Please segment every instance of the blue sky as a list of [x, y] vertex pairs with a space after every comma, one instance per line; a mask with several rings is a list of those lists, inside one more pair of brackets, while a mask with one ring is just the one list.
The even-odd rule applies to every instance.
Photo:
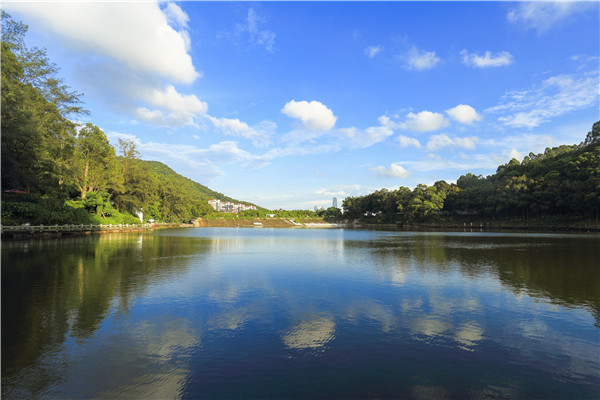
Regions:
[[580, 143], [599, 116], [599, 2], [200, 2], [7, 2], [3, 6], [14, 18], [29, 25], [26, 43], [45, 48], [67, 84], [84, 95], [85, 106], [92, 113], [82, 120], [101, 127], [114, 145], [119, 138], [135, 140], [144, 159], [163, 161], [179, 173], [227, 195], [268, 208], [301, 209], [330, 206], [332, 198], [361, 195], [383, 188], [413, 187], [443, 179], [451, 183], [466, 172], [487, 175], [511, 159], [543, 151], [547, 146]]

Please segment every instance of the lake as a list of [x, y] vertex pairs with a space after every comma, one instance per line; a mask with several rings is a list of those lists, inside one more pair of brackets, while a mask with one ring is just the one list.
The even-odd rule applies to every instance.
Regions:
[[598, 399], [600, 395], [600, 234], [453, 233], [394, 232], [333, 229], [279, 229], [189, 228], [157, 231], [153, 233], [107, 234], [71, 238], [2, 242], [2, 398], [396, 398], [431, 398]]

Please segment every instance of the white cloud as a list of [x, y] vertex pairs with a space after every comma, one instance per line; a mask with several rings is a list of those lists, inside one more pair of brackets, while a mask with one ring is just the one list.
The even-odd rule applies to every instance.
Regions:
[[372, 46], [368, 47], [365, 49], [365, 53], [369, 58], [373, 58], [383, 50], [383, 47], [379, 45], [375, 46]]
[[504, 125], [517, 128], [532, 128], [549, 121], [553, 118], [576, 110], [585, 109], [596, 104], [600, 95], [598, 88], [600, 83], [598, 70], [592, 72], [575, 75], [560, 75], [546, 79], [541, 85], [524, 90], [507, 92], [503, 97], [501, 104], [485, 110], [490, 113], [503, 113], [497, 120]]
[[422, 51], [413, 46], [408, 52], [406, 56], [406, 62], [409, 69], [419, 70], [423, 70], [432, 68], [440, 62], [440, 58], [436, 56], [435, 52], [430, 52]]
[[305, 101], [298, 101], [293, 100], [285, 104], [281, 111], [288, 116], [300, 120], [306, 129], [313, 131], [320, 130], [329, 130], [333, 128], [337, 119], [333, 114], [333, 112], [323, 104], [317, 101], [313, 101], [309, 102]]
[[[67, 46], [77, 51], [77, 60], [73, 65], [73, 74], [89, 94], [112, 106], [118, 111], [150, 124], [169, 127], [197, 126], [197, 120], [207, 113], [207, 104], [193, 94], [180, 94], [171, 82], [192, 83], [200, 74], [195, 70], [189, 53], [189, 36], [186, 30], [189, 17], [177, 4], [151, 1], [125, 3], [119, 2], [83, 2], [48, 2], [32, 3], [28, 2], [10, 3], [9, 8], [28, 17], [39, 25], [64, 41]], [[180, 30], [176, 31], [169, 23]]]
[[512, 64], [513, 60], [513, 56], [509, 52], [503, 51], [494, 55], [490, 51], [486, 51], [482, 56], [474, 53], [470, 54], [465, 50], [460, 53], [463, 57], [463, 63], [469, 66], [481, 68], [497, 67], [504, 66]]
[[420, 142], [415, 138], [407, 137], [408, 136], [399, 135], [395, 140], [399, 143], [400, 147], [405, 148], [410, 146], [414, 146], [418, 148], [422, 147], [421, 146]]
[[410, 112], [407, 116], [406, 121], [399, 126], [404, 129], [420, 132], [434, 131], [449, 126], [449, 121], [440, 113], [436, 113], [428, 111], [422, 111], [416, 114]]
[[240, 148], [235, 141], [224, 141], [210, 145], [207, 149], [188, 144], [175, 144], [160, 142], [142, 142], [137, 136], [115, 132], [107, 132], [107, 136], [111, 142], [116, 142], [120, 138], [126, 140], [133, 140], [141, 154], [143, 159], [157, 160], [165, 163], [173, 168], [178, 167], [192, 169], [204, 179], [211, 179], [225, 174], [221, 168], [226, 165], [240, 163], [245, 167], [258, 168], [266, 166], [272, 159], [278, 157], [268, 152], [262, 155], [253, 154]]
[[523, 154], [518, 151], [517, 149], [513, 148], [507, 153], [506, 154], [507, 157], [512, 160], [514, 158], [520, 161], [524, 158]]
[[446, 110], [446, 112], [450, 117], [459, 122], [465, 124], [469, 125], [476, 121], [480, 121], [482, 118], [476, 111], [472, 106], [466, 105], [461, 104], [453, 108]]
[[393, 131], [387, 127], [383, 126], [377, 126], [375, 127], [369, 127], [364, 130], [364, 134], [363, 143], [365, 144], [369, 143], [374, 144], [382, 141], [393, 134]]
[[150, 110], [145, 107], [138, 107], [136, 110], [136, 114], [138, 118], [146, 122], [151, 124], [162, 125], [168, 125], [168, 122], [163, 114], [160, 110]]
[[510, 11], [507, 15], [508, 21], [529, 28], [536, 30], [539, 34], [547, 32], [552, 28], [565, 21], [575, 14], [585, 12], [589, 10], [594, 10], [595, 2], [574, 2], [570, 1], [548, 2], [544, 1], [534, 2], [518, 2], [518, 6]]
[[188, 115], [202, 115], [206, 113], [207, 109], [207, 104], [201, 101], [194, 95], [183, 95], [177, 92], [177, 91], [173, 85], [167, 85], [167, 87], [163, 90], [152, 89], [144, 99], [149, 103], [155, 106], [165, 108], [173, 112], [177, 112]]
[[177, 31], [170, 26], [166, 15], [161, 10], [157, 1], [139, 2], [132, 3], [124, 2], [12, 2], [4, 4], [7, 9], [27, 16], [31, 21], [58, 35], [69, 45], [85, 52], [107, 56], [137, 71], [157, 74], [177, 82], [190, 83], [200, 76], [192, 64], [192, 60], [186, 49], [187, 35]]
[[482, 145], [494, 148], [502, 148], [506, 149], [505, 152], [515, 148], [528, 149], [528, 151], [542, 151], [547, 147], [554, 146], [556, 142], [554, 140], [550, 135], [542, 135], [527, 133], [520, 133], [515, 135], [504, 137], [500, 139], [488, 139], [481, 142]]
[[144, 154], [149, 154], [152, 156], [162, 156], [173, 159], [179, 159], [188, 162], [192, 167], [195, 163], [210, 162], [216, 165], [234, 163], [244, 161], [251, 161], [256, 157], [246, 151], [239, 148], [235, 142], [229, 141], [224, 141], [211, 145], [205, 149], [190, 145], [175, 145], [166, 143], [148, 142], [140, 145], [140, 151]]
[[342, 143], [353, 149], [366, 148], [383, 141], [393, 134], [393, 130], [386, 126], [374, 126], [363, 129], [359, 129], [354, 127], [339, 129], [338, 132], [342, 140]]
[[445, 134], [440, 134], [438, 135], [432, 135], [429, 140], [427, 144], [427, 149], [432, 150], [438, 150], [444, 147], [458, 147], [473, 150], [476, 148], [476, 144], [478, 141], [478, 137], [456, 137], [452, 138]]
[[148, 104], [161, 109], [150, 110], [145, 107], [138, 107], [136, 111], [138, 117], [147, 122], [163, 125], [167, 125], [175, 127], [180, 127], [186, 125], [195, 125], [195, 119], [204, 116], [207, 111], [207, 104], [201, 101], [194, 95], [181, 95], [172, 85], [168, 85], [165, 89], [148, 88], [140, 91], [141, 99]]
[[315, 194], [324, 196], [333, 197], [344, 197], [348, 195], [345, 191], [341, 190], [337, 191], [333, 191], [329, 189], [319, 189], [314, 192]]
[[170, 1], [165, 8], [164, 11], [170, 23], [175, 25], [181, 28], [187, 28], [187, 24], [189, 21], [189, 16], [176, 4]]
[[275, 129], [271, 122], [265, 121], [260, 125], [256, 127], [250, 127], [247, 123], [243, 122], [238, 119], [216, 118], [217, 117], [208, 116], [207, 117], [217, 129], [221, 130], [225, 135], [240, 136], [251, 140], [255, 146], [264, 146], [270, 143], [269, 132]]
[[391, 163], [389, 168], [382, 166], [378, 166], [370, 169], [374, 172], [379, 176], [383, 177], [408, 178], [410, 175], [409, 171], [408, 171], [400, 165], [395, 163]]
[[249, 8], [246, 20], [244, 24], [238, 24], [236, 27], [236, 35], [240, 35], [242, 33], [248, 33], [248, 41], [255, 46], [263, 46], [269, 53], [274, 51], [275, 36], [276, 37], [275, 33], [266, 29], [261, 29], [259, 25], [266, 22], [265, 18], [257, 13], [254, 7]]
[[387, 116], [383, 115], [378, 118], [378, 122], [383, 126], [387, 127], [392, 130], [401, 129], [404, 127], [403, 124], [393, 121]]
[[472, 157], [473, 161], [469, 162], [458, 162], [451, 160], [444, 159], [430, 155], [419, 161], [402, 161], [401, 163], [413, 170], [417, 170], [421, 172], [442, 171], [450, 176], [452, 171], [472, 171], [476, 169], [496, 169], [498, 165], [507, 161], [506, 157], [502, 157], [492, 154], [477, 154]]

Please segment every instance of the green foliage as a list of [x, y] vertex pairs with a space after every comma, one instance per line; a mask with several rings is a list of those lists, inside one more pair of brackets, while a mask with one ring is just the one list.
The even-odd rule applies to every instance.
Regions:
[[24, 38], [28, 26], [12, 20], [6, 12], [2, 11], [2, 55], [1, 60], [2, 86], [1, 91], [2, 113], [1, 158], [2, 190], [20, 189], [34, 194], [14, 198], [9, 195], [2, 198], [2, 222], [8, 224], [29, 222], [37, 224], [58, 223], [133, 223], [138, 221], [137, 212], [143, 211], [146, 219], [185, 221], [215, 212], [207, 203], [210, 198], [238, 202], [178, 174], [162, 163], [140, 160], [135, 142], [119, 140], [119, 157], [102, 130], [90, 123], [78, 128], [71, 120], [74, 115], [86, 113], [80, 106], [80, 94], [69, 89], [58, 76], [58, 67], [48, 60], [45, 49], [27, 48]]
[[102, 191], [112, 188], [120, 187], [122, 184], [122, 178], [118, 171], [118, 167], [114, 149], [109, 143], [103, 131], [89, 122], [78, 132], [75, 144], [75, 149], [72, 160], [72, 172], [74, 182], [81, 194], [83, 200], [89, 192]]
[[447, 215], [477, 215], [481, 217], [496, 219], [529, 220], [533, 218], [552, 218], [565, 217], [598, 221], [600, 217], [600, 123], [598, 120], [580, 145], [564, 145], [547, 149], [541, 154], [530, 153], [522, 162], [514, 159], [504, 165], [499, 166], [495, 174], [485, 177], [468, 173], [460, 177], [455, 184], [451, 185], [443, 181], [436, 182], [433, 186], [418, 185], [412, 192], [406, 188], [390, 191], [383, 189], [364, 196], [346, 198], [343, 203], [344, 219], [368, 219], [373, 222], [391, 222], [418, 221], [440, 219]]
[[329, 207], [324, 211], [323, 218], [326, 221], [330, 222], [334, 222], [342, 220], [342, 214], [341, 210], [335, 207]]

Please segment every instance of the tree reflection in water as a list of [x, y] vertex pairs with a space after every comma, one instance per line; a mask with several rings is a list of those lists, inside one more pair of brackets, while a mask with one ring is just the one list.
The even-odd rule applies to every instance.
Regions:
[[[542, 394], [568, 392], [583, 398], [598, 394], [598, 322], [600, 314], [600, 237], [583, 235], [487, 234], [282, 230], [205, 229], [170, 230], [156, 234], [111, 234], [65, 239], [2, 243], [2, 394], [6, 397], [248, 397], [286, 397], [295, 392], [300, 397], [330, 396], [345, 397], [419, 397], [438, 394], [453, 397], [538, 397]], [[454, 367], [446, 372], [431, 363], [448, 363]], [[344, 391], [335, 382], [344, 382]]]

